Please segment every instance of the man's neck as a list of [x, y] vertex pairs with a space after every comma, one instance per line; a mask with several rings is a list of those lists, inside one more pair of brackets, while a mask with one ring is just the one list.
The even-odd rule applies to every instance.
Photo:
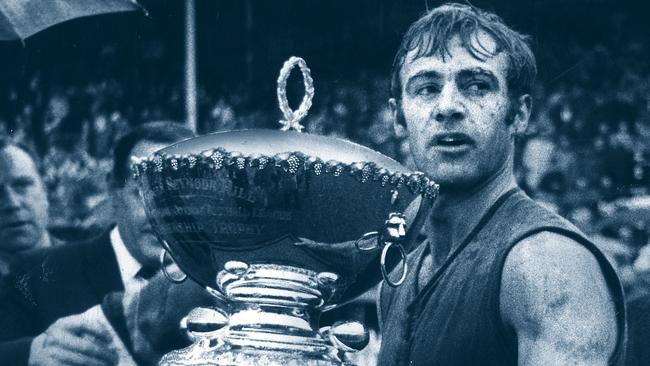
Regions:
[[464, 238], [469, 234], [492, 205], [497, 201], [499, 197], [509, 190], [517, 186], [514, 177], [512, 164], [506, 166], [480, 185], [468, 190], [453, 192], [442, 191], [431, 212], [427, 230], [432, 253], [435, 264], [441, 264], [461, 243]]

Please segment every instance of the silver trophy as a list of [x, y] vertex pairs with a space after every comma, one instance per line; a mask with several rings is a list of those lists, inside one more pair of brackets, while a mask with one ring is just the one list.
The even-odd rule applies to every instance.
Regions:
[[[134, 168], [148, 216], [156, 234], [170, 256], [189, 277], [203, 286], [225, 306], [195, 309], [182, 321], [194, 343], [189, 347], [169, 353], [162, 358], [160, 365], [347, 365], [345, 353], [361, 350], [368, 342], [368, 332], [360, 322], [338, 322], [329, 327], [319, 328], [320, 313], [354, 297], [383, 279], [391, 286], [399, 285], [406, 275], [406, 251], [413, 244], [427, 213], [438, 193], [438, 185], [421, 173], [411, 171], [392, 159], [368, 148], [342, 139], [301, 133], [300, 121], [310, 108], [313, 89], [309, 70], [301, 58], [292, 58], [283, 66], [278, 83], [278, 96], [285, 119], [281, 130], [239, 130], [211, 134], [177, 143], [135, 163]], [[285, 91], [287, 76], [296, 64], [303, 73], [306, 94], [299, 109], [293, 112], [288, 106]]]

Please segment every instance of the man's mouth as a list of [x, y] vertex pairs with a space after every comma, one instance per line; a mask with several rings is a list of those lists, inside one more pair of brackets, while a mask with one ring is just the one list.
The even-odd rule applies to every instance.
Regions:
[[470, 137], [464, 134], [460, 133], [446, 133], [438, 135], [434, 138], [434, 145], [445, 148], [454, 148], [463, 147], [471, 144], [473, 141]]

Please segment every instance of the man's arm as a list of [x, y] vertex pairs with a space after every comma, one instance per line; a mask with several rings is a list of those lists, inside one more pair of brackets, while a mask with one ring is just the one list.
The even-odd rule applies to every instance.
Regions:
[[173, 350], [187, 346], [190, 342], [180, 329], [180, 320], [196, 307], [219, 306], [225, 308], [226, 304], [221, 303], [201, 286], [194, 282], [189, 280], [179, 284], [171, 283], [159, 272], [139, 291], [131, 294], [115, 293], [106, 296], [102, 304], [102, 308], [108, 321], [139, 364], [156, 364], [163, 355]]
[[517, 335], [519, 355], [519, 365], [531, 366], [536, 365], [606, 365], [615, 347], [618, 333], [614, 304], [598, 262], [588, 250], [569, 238], [551, 232], [542, 232], [524, 240], [514, 247], [506, 259], [501, 283], [500, 306], [502, 317], [505, 323], [513, 328]]
[[[12, 273], [4, 279], [0, 285], [0, 356], [3, 365], [56, 365], [63, 364], [96, 365], [111, 364], [111, 354], [107, 352], [106, 342], [101, 342], [101, 334], [92, 338], [95, 323], [75, 315], [60, 319], [51, 325], [44, 317], [44, 311], [49, 306], [57, 306], [56, 296], [65, 296], [55, 291], [51, 293], [52, 298], [45, 297], [38, 291], [46, 286], [58, 286], [59, 289], [64, 288], [67, 277], [56, 277], [58, 266], [47, 261], [44, 255], [50, 253], [45, 251], [35, 251], [28, 255], [17, 257], [12, 264]], [[93, 354], [100, 354], [99, 359]]]

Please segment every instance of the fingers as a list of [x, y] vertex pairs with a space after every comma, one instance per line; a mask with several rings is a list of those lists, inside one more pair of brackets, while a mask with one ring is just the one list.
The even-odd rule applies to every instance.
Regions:
[[301, 246], [312, 247], [317, 246], [320, 244], [310, 239], [300, 237], [298, 238], [300, 241], [294, 243], [295, 246]]
[[99, 366], [116, 365], [118, 361], [117, 354], [109, 347], [103, 347], [93, 344], [87, 339], [81, 339], [70, 333], [57, 333], [43, 333], [35, 338], [30, 349], [29, 362], [29, 366], [69, 365], [76, 366]]
[[80, 337], [88, 337], [92, 338], [97, 342], [101, 344], [109, 344], [112, 340], [110, 334], [101, 327], [101, 323], [94, 319], [85, 319], [82, 314], [62, 318], [56, 321], [53, 325], [52, 330], [54, 332], [67, 333]]
[[350, 247], [354, 245], [354, 242], [329, 243], [317, 242], [307, 238], [299, 238], [300, 241], [294, 243], [295, 246], [304, 247], [311, 249], [319, 250], [324, 251], [335, 251], [340, 250], [344, 248]]
[[363, 237], [357, 240], [345, 241], [344, 242], [330, 243], [317, 242], [307, 238], [299, 237], [299, 241], [294, 243], [295, 246], [304, 247], [311, 249], [316, 249], [324, 251], [341, 252], [345, 252], [357, 249], [358, 246], [371, 248], [372, 249], [376, 249], [377, 236], [370, 236], [366, 238]]
[[[116, 362], [116, 354], [111, 343], [103, 342], [98, 342], [96, 338], [92, 337], [75, 335], [71, 333], [55, 331], [51, 333], [48, 333], [45, 339], [44, 346], [48, 353], [51, 353], [56, 356], [63, 355], [70, 360], [78, 358], [83, 359], [87, 359], [96, 363], [105, 364], [110, 364]], [[71, 359], [69, 353], [78, 355]]]
[[104, 331], [98, 321], [91, 322], [91, 318], [84, 317], [80, 315], [76, 315], [59, 319], [42, 334], [36, 337], [32, 343], [30, 350], [29, 365], [39, 366], [46, 365], [116, 365], [118, 360], [118, 355], [113, 345], [111, 337], [108, 333]]
[[117, 359], [113, 360], [93, 357], [87, 354], [78, 351], [67, 349], [62, 349], [60, 348], [50, 354], [49, 360], [52, 362], [48, 365], [84, 366], [98, 366], [117, 365]]

